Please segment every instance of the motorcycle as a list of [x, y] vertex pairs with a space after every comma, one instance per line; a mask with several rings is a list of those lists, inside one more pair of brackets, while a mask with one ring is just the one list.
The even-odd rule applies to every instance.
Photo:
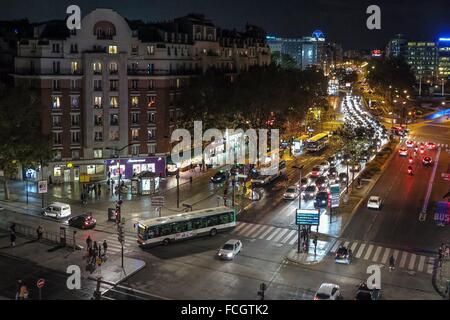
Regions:
[[413, 174], [413, 168], [410, 166], [408, 166], [408, 174], [412, 176]]

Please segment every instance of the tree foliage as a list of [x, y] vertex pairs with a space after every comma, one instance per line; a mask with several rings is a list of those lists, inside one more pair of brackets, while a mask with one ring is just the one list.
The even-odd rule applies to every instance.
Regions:
[[277, 65], [284, 69], [291, 69], [298, 68], [298, 66], [297, 62], [291, 55], [283, 53], [277, 51], [273, 53], [272, 54], [272, 58], [271, 60]]

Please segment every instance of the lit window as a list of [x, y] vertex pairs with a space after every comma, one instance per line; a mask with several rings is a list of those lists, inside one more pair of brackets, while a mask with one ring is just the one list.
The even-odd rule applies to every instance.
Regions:
[[56, 109], [61, 107], [61, 97], [59, 96], [53, 96], [52, 99], [52, 108]]
[[139, 138], [139, 129], [133, 129], [131, 130], [132, 134], [132, 140], [138, 140]]
[[102, 66], [101, 62], [97, 62], [93, 63], [93, 70], [95, 74], [100, 74], [102, 71]]
[[118, 108], [118, 98], [116, 97], [110, 97], [110, 107], [113, 108]]
[[118, 72], [118, 64], [115, 62], [111, 62], [109, 66], [110, 73], [113, 74]]
[[110, 45], [108, 48], [108, 53], [111, 54], [116, 54], [118, 53], [118, 49], [117, 46], [113, 45]]
[[71, 108], [76, 109], [79, 107], [79, 97], [77, 96], [72, 96], [71, 99]]
[[94, 158], [103, 158], [103, 149], [94, 149]]
[[[53, 176], [56, 177], [60, 177], [61, 175], [61, 171], [62, 171], [60, 166], [55, 166], [53, 170]], [[56, 156], [55, 157], [56, 159]]]
[[96, 96], [94, 97], [93, 98], [93, 103], [95, 108], [102, 108], [102, 97], [100, 96]]
[[88, 165], [87, 168], [87, 174], [90, 175], [94, 175], [95, 173], [95, 165]]
[[154, 47], [153, 45], [151, 46], [147, 46], [147, 54], [152, 55], [154, 54]]
[[137, 96], [133, 96], [132, 98], [131, 96], [131, 103], [132, 107], [138, 107], [139, 103], [139, 98]]
[[71, 64], [71, 70], [72, 74], [74, 74], [78, 72], [78, 62], [76, 61], [72, 61]]

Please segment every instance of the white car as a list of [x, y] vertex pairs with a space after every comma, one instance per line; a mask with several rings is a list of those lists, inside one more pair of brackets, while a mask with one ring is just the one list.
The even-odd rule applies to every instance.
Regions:
[[340, 289], [339, 285], [330, 283], [323, 283], [317, 291], [315, 295], [314, 296], [314, 300], [336, 300], [340, 298], [341, 296]]
[[399, 155], [402, 156], [407, 156], [408, 154], [408, 150], [406, 148], [403, 148], [399, 149]]
[[59, 219], [67, 217], [71, 215], [71, 209], [70, 205], [62, 203], [56, 202], [43, 209], [42, 214], [43, 216], [47, 216]]
[[292, 200], [296, 199], [299, 195], [299, 189], [295, 186], [291, 186], [287, 188], [287, 189], [283, 195], [283, 199], [288, 200]]
[[239, 254], [242, 248], [242, 242], [239, 240], [231, 239], [225, 243], [221, 249], [219, 249], [218, 254], [217, 254], [219, 258], [226, 260], [232, 260], [238, 254]]
[[371, 196], [368, 201], [367, 206], [367, 208], [371, 209], [375, 209], [380, 210], [382, 205], [382, 201], [381, 197], [377, 196]]

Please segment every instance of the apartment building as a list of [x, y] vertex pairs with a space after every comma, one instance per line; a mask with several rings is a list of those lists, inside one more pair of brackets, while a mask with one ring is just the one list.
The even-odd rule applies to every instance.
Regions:
[[120, 160], [120, 170], [127, 179], [135, 173], [149, 170], [165, 177], [170, 147], [170, 137], [181, 115], [181, 111], [177, 105], [182, 89], [187, 85], [190, 78], [202, 74], [212, 67], [230, 75], [247, 70], [251, 65], [266, 65], [270, 63], [269, 49], [265, 42], [265, 32], [256, 26], [246, 25], [243, 32], [220, 29], [202, 15], [192, 14], [166, 22], [150, 23], [128, 20], [112, 9], [96, 9], [82, 18], [80, 30], [68, 30], [64, 21], [52, 21], [31, 25], [33, 36], [20, 38], [14, 62], [14, 80], [17, 85], [25, 85], [38, 89], [41, 95], [43, 131], [52, 137], [55, 158], [44, 172], [44, 177], [52, 176], [52, 182], [64, 182], [103, 179], [110, 171], [112, 178], [120, 173], [116, 160]]

